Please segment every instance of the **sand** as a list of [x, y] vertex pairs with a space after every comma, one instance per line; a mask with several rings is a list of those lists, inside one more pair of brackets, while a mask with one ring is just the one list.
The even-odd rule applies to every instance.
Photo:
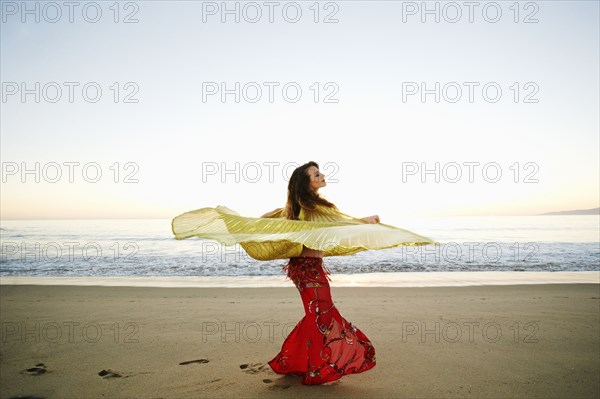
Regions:
[[558, 284], [445, 287], [335, 287], [335, 279], [331, 289], [334, 302], [343, 316], [362, 330], [376, 348], [377, 366], [365, 373], [346, 376], [331, 385], [303, 386], [298, 376], [283, 376], [273, 373], [266, 363], [277, 354], [285, 337], [305, 313], [296, 288], [185, 288], [12, 285], [0, 285], [0, 318], [2, 329], [0, 356], [0, 394], [2, 398], [25, 396], [45, 398], [318, 398], [598, 398], [600, 394], [600, 284]]

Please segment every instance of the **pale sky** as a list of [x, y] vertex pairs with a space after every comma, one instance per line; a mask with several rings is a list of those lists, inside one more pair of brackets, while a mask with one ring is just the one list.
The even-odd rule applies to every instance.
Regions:
[[[245, 216], [257, 216], [285, 204], [288, 177], [294, 166], [313, 160], [321, 164], [329, 184], [320, 192], [345, 212], [358, 217], [380, 214], [383, 222], [405, 216], [528, 215], [553, 211], [595, 208], [599, 203], [599, 19], [598, 1], [479, 2], [469, 23], [469, 9], [461, 3], [427, 2], [432, 11], [438, 4], [439, 23], [434, 14], [422, 14], [421, 2], [368, 1], [278, 2], [271, 11], [264, 3], [227, 2], [231, 10], [239, 9], [239, 23], [235, 13], [222, 15], [222, 2], [121, 1], [117, 15], [113, 0], [100, 4], [101, 17], [95, 23], [87, 22], [82, 13], [85, 2], [73, 10], [73, 23], [69, 23], [69, 8], [63, 7], [60, 15], [45, 3], [26, 2], [32, 11], [39, 7], [39, 23], [34, 12], [27, 14], [21, 2], [0, 1], [2, 16], [0, 32], [2, 99], [1, 105], [2, 219], [36, 219], [36, 218], [169, 218], [191, 209], [223, 205]], [[433, 174], [422, 176], [423, 169], [434, 170], [439, 165], [439, 182]], [[89, 22], [95, 18], [96, 9], [88, 6], [85, 16]], [[98, 87], [103, 91], [97, 102], [91, 102]], [[239, 102], [235, 102], [236, 82], [239, 82]], [[69, 102], [69, 87], [73, 88], [73, 102]], [[230, 90], [221, 101], [221, 89]], [[54, 102], [58, 87], [63, 94]], [[85, 98], [82, 87], [89, 85]]]

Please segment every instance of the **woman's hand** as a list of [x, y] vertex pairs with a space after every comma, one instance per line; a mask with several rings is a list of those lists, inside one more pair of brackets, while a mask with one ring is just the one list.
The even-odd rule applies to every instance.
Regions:
[[361, 219], [370, 224], [373, 224], [380, 223], [380, 219], [378, 215], [372, 215], [374, 216], [365, 217]]

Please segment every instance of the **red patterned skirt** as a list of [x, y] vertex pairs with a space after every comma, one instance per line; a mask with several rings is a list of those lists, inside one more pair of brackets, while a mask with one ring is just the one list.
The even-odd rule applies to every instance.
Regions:
[[305, 315], [286, 338], [278, 355], [268, 363], [277, 374], [292, 374], [302, 376], [302, 384], [313, 385], [334, 381], [345, 375], [364, 372], [375, 366], [375, 349], [362, 331], [342, 317], [332, 301], [328, 279], [330, 272], [324, 267], [322, 258], [314, 257], [292, 257], [283, 269], [299, 290], [305, 310]]

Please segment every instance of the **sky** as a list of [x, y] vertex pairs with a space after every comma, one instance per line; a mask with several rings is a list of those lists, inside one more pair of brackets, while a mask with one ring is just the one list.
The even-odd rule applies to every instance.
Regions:
[[600, 203], [599, 116], [599, 2], [591, 1], [477, 2], [471, 9], [463, 2], [405, 2], [383, 1], [287, 2], [113, 1], [79, 2], [71, 9], [61, 3], [0, 1], [0, 75], [2, 83], [0, 118], [2, 178], [0, 200], [0, 219], [123, 218], [170, 218], [189, 210], [222, 205], [246, 216], [258, 216], [285, 204], [288, 179], [294, 168], [310, 160], [318, 162], [328, 184], [319, 192], [346, 213], [358, 217], [378, 214], [383, 222], [404, 217], [486, 215], [533, 215], [545, 212], [595, 208]]

